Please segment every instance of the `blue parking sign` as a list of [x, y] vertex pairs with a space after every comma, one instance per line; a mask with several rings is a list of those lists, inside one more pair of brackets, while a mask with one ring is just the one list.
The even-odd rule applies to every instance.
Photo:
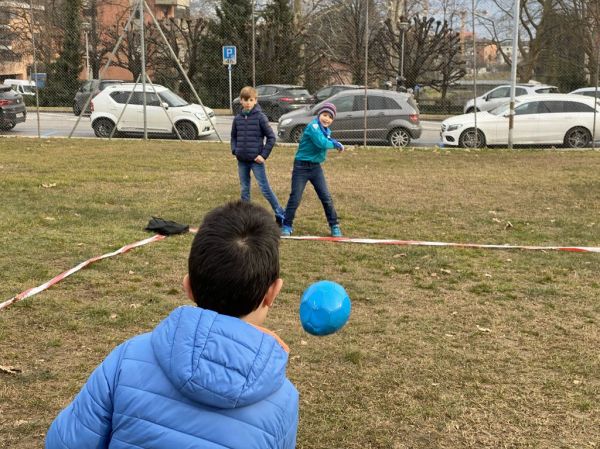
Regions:
[[236, 64], [237, 51], [235, 46], [223, 46], [222, 49], [223, 60], [223, 64]]

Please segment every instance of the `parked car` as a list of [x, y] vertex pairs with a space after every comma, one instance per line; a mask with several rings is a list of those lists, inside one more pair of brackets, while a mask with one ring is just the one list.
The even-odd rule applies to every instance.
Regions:
[[[411, 94], [375, 89], [367, 89], [367, 142], [386, 142], [395, 147], [402, 147], [408, 145], [412, 139], [418, 139], [422, 132], [417, 104]], [[335, 138], [345, 143], [362, 142], [364, 137], [365, 121], [364, 107], [365, 103], [364, 90], [345, 90], [327, 99], [336, 106], [337, 114], [331, 128]], [[294, 111], [284, 115], [279, 119], [278, 135], [281, 140], [291, 142], [299, 142], [306, 125], [313, 119], [321, 104], [306, 106], [300, 110]]]
[[[476, 98], [476, 107], [477, 111], [488, 111], [510, 101], [511, 92], [510, 94], [511, 85], [502, 85], [487, 92], [481, 96]], [[537, 94], [558, 93], [558, 87], [536, 83], [529, 83], [527, 84], [517, 84], [515, 88], [515, 96], [519, 97], [524, 95]], [[472, 99], [467, 101], [464, 107], [464, 113], [474, 112], [475, 108], [475, 101]]]
[[597, 87], [585, 87], [583, 88], [579, 88], [569, 93], [573, 94], [582, 95], [592, 97], [596, 96], [600, 99], [600, 87], [596, 88]]
[[[73, 103], [73, 113], [76, 115], [80, 115], [83, 108], [89, 96], [93, 98], [106, 87], [110, 85], [119, 84], [126, 82], [122, 80], [102, 80], [92, 79], [84, 82], [80, 89], [76, 92]], [[91, 112], [89, 104], [84, 114], [90, 114]]]
[[313, 96], [313, 102], [317, 103], [321, 102], [334, 95], [342, 91], [346, 90], [350, 90], [364, 88], [364, 86], [345, 84], [338, 84], [334, 85], [326, 86], [316, 92]]
[[23, 98], [20, 93], [15, 92], [9, 85], [0, 85], [0, 130], [5, 131], [10, 130], [15, 127], [17, 123], [25, 122], [27, 113]]
[[29, 96], [33, 97], [35, 94], [36, 85], [34, 81], [15, 79], [5, 79], [3, 82], [4, 85], [10, 86], [13, 90], [17, 92], [23, 96]]
[[[284, 114], [302, 107], [313, 102], [312, 97], [308, 90], [302, 86], [282, 84], [269, 84], [256, 87], [258, 98], [258, 102], [270, 121], [276, 121]], [[238, 96], [233, 102], [233, 110], [234, 114], [240, 113], [241, 107], [240, 100]]]
[[[580, 148], [588, 146], [593, 136], [594, 111], [600, 112], [600, 108], [594, 99], [580, 95], [562, 94], [537, 94], [522, 96], [516, 99], [513, 133], [513, 144], [539, 145], [543, 144], [560, 145], [571, 148]], [[488, 145], [504, 145], [508, 144], [509, 105], [506, 104], [490, 111], [485, 111], [477, 114], [477, 133], [475, 133], [474, 114], [470, 113], [449, 118], [443, 121], [441, 127], [441, 136], [444, 146], [481, 147]], [[596, 123], [596, 135], [600, 135], [600, 115]]]
[[[184, 140], [194, 140], [201, 136], [207, 136], [214, 132], [208, 117], [215, 123], [215, 114], [211, 108], [189, 103], [164, 86], [154, 84], [156, 94], [150, 85], [146, 85], [146, 122], [147, 132], [152, 135], [163, 136], [176, 136], [174, 126]], [[116, 124], [118, 134], [140, 135], [144, 132], [143, 105], [144, 97], [143, 86], [130, 83], [109, 85], [92, 100], [91, 124], [97, 137], [109, 137]], [[129, 104], [126, 103], [131, 94]]]

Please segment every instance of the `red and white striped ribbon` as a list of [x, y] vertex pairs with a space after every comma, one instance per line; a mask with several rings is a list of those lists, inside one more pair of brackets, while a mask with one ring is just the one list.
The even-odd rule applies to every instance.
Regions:
[[455, 247], [463, 248], [494, 249], [510, 250], [515, 249], [528, 250], [551, 251], [584, 252], [600, 253], [600, 247], [559, 246], [536, 246], [487, 244], [461, 243], [434, 242], [428, 241], [404, 240], [380, 239], [357, 238], [335, 237], [302, 236], [290, 236], [281, 238], [296, 240], [321, 241], [344, 243], [373, 244], [386, 245], [413, 246]]
[[[334, 237], [303, 236], [290, 236], [281, 238], [289, 240], [322, 241], [327, 242], [409, 246], [457, 247], [462, 248], [491, 249], [510, 250], [517, 249], [526, 250], [600, 253], [600, 247], [560, 246], [538, 246], [485, 244], [463, 243], [432, 242], [428, 241], [381, 239]], [[124, 246], [116, 251], [89, 259], [62, 273], [40, 286], [28, 289], [0, 304], [0, 310], [45, 290], [68, 276], [97, 261], [124, 253], [134, 248], [167, 238], [158, 234], [152, 237]], [[197, 232], [197, 228], [190, 228], [191, 233]]]
[[43, 284], [37, 287], [31, 288], [22, 292], [10, 299], [0, 304], [0, 310], [1, 310], [15, 303], [32, 296], [40, 292], [45, 290], [65, 278], [87, 266], [97, 261], [124, 253], [134, 248], [145, 245], [152, 242], [159, 241], [165, 238], [165, 236], [157, 234], [149, 238], [133, 243], [124, 246], [113, 252], [91, 258], [64, 272], [60, 274]]

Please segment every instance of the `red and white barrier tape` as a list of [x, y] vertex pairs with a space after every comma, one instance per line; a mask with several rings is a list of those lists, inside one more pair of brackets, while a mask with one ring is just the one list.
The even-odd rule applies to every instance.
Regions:
[[1, 310], [13, 304], [36, 294], [48, 288], [74, 273], [91, 264], [97, 261], [124, 253], [134, 248], [145, 245], [152, 242], [159, 241], [165, 238], [165, 236], [157, 234], [152, 237], [130, 244], [124, 246], [113, 252], [91, 258], [64, 272], [54, 277], [54, 278], [39, 286], [26, 290], [10, 299], [0, 304], [0, 310]]
[[584, 252], [600, 253], [600, 247], [555, 246], [533, 246], [513, 245], [483, 244], [461, 243], [432, 242], [426, 241], [404, 240], [376, 239], [357, 238], [335, 237], [303, 236], [289, 236], [281, 238], [295, 240], [324, 241], [342, 243], [374, 244], [385, 245], [416, 246], [452, 247], [467, 248], [490, 249], [501, 249], [505, 250], [510, 249], [549, 251]]
[[[281, 238], [291, 240], [321, 241], [341, 243], [375, 244], [384, 245], [415, 246], [453, 247], [464, 248], [489, 249], [496, 249], [509, 250], [514, 249], [548, 251], [583, 252], [592, 253], [600, 253], [600, 247], [554, 246], [534, 246], [512, 245], [457, 243], [436, 242], [407, 240], [375, 239], [357, 238], [335, 237], [303, 236], [290, 236]], [[96, 261], [124, 253], [134, 248], [167, 238], [165, 236], [157, 234], [152, 237], [130, 244], [124, 246], [116, 251], [89, 259], [66, 271], [56, 276], [47, 282], [37, 287], [31, 288], [0, 304], [0, 310], [45, 290], [65, 278]], [[193, 233], [197, 232], [197, 228], [191, 228], [189, 232]]]

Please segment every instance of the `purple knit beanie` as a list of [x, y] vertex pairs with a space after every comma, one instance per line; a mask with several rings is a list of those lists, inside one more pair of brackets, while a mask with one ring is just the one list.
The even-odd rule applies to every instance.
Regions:
[[329, 102], [324, 102], [320, 107], [317, 113], [317, 117], [318, 116], [324, 112], [327, 112], [331, 114], [331, 116], [335, 119], [337, 111], [335, 105]]

